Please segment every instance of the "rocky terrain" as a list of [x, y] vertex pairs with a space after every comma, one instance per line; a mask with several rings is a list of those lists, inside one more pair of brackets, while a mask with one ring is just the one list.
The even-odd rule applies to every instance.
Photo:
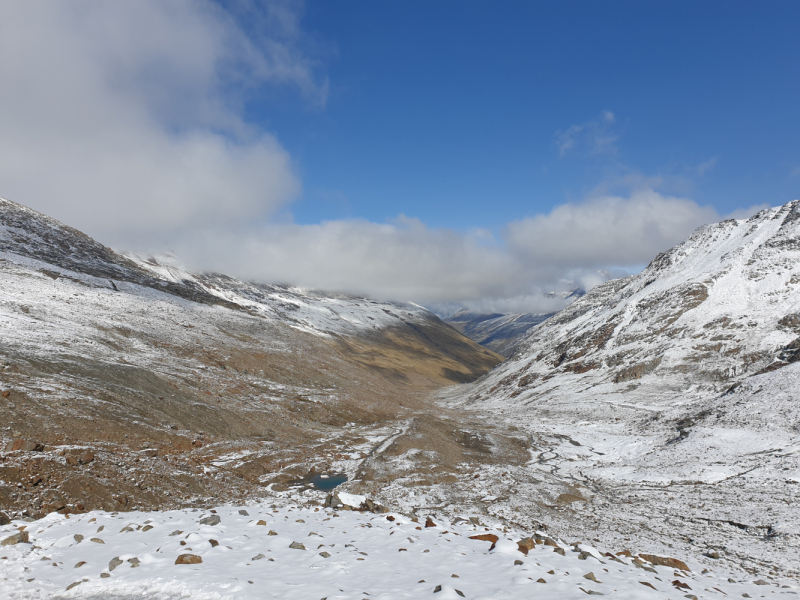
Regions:
[[[222, 275], [189, 273], [172, 260], [119, 255], [77, 232], [12, 202], [0, 202], [0, 408], [3, 412], [0, 464], [0, 507], [17, 521], [102, 509], [108, 512], [206, 508], [223, 505], [322, 507], [328, 493], [318, 485], [331, 477], [348, 478], [337, 491], [364, 495], [402, 516], [454, 523], [470, 517], [505, 535], [560, 538], [560, 546], [603, 548], [603, 553], [675, 557], [716, 582], [689, 591], [652, 582], [658, 597], [713, 597], [713, 590], [755, 597], [795, 591], [800, 570], [800, 519], [795, 508], [800, 494], [800, 360], [800, 202], [698, 229], [686, 242], [656, 257], [641, 274], [600, 285], [561, 312], [530, 328], [507, 360], [468, 339], [421, 307], [239, 281]], [[645, 597], [618, 586], [598, 593]], [[747, 591], [723, 587], [727, 583], [765, 584]], [[519, 597], [480, 589], [472, 597]], [[562, 597], [577, 597], [573, 580]]]
[[51, 511], [125, 510], [170, 507], [227, 499], [240, 500], [272, 490], [306, 485], [310, 473], [332, 470], [352, 476], [365, 455], [411, 415], [428, 410], [430, 392], [444, 385], [473, 380], [499, 362], [500, 357], [468, 340], [422, 307], [247, 283], [217, 274], [193, 275], [170, 263], [119, 255], [77, 231], [5, 199], [0, 202], [0, 415], [0, 510], [37, 518]]

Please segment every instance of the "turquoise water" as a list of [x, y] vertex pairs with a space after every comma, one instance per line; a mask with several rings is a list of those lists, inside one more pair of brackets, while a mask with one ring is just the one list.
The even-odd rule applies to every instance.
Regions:
[[311, 477], [310, 482], [314, 487], [316, 489], [325, 491], [333, 489], [347, 481], [347, 476], [342, 474], [331, 474], [327, 475], [323, 474], [316, 474]]

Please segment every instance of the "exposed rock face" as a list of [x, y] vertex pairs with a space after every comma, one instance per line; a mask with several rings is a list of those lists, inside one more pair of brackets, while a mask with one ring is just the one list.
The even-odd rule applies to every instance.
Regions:
[[569, 390], [590, 389], [593, 397], [624, 394], [643, 402], [670, 403], [687, 392], [706, 395], [723, 392], [742, 379], [766, 369], [775, 369], [800, 357], [800, 200], [778, 208], [765, 210], [746, 220], [731, 220], [701, 228], [683, 243], [655, 258], [641, 274], [602, 284], [566, 309], [531, 330], [511, 360], [482, 380], [477, 398], [527, 403], [540, 401]]

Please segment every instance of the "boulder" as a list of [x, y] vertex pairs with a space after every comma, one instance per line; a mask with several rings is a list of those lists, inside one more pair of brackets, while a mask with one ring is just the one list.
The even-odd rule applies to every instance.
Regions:
[[82, 464], [87, 464], [95, 459], [95, 455], [89, 450], [87, 450], [78, 457], [78, 461]]
[[35, 451], [39, 452], [44, 450], [44, 445], [38, 442], [20, 439], [15, 439], [7, 444], [5, 451], [9, 452], [12, 451]]
[[198, 564], [202, 563], [202, 559], [200, 556], [192, 554], [182, 554], [177, 557], [174, 564], [178, 565], [187, 564]]
[[526, 555], [527, 555], [530, 550], [535, 548], [535, 543], [533, 539], [529, 537], [526, 537], [517, 542], [519, 551]]
[[691, 571], [685, 562], [678, 559], [648, 554], [639, 554], [639, 558], [640, 558], [656, 566], [664, 566], [685, 571]]
[[3, 512], [0, 512], [0, 526], [10, 524], [11, 520], [8, 516], [8, 515]]
[[481, 541], [487, 541], [491, 542], [490, 551], [494, 549], [496, 544], [499, 539], [498, 535], [490, 534], [479, 534], [481, 535], [470, 536], [469, 539], [473, 539]]
[[29, 535], [27, 531], [21, 531], [8, 537], [0, 541], [0, 546], [5, 546], [14, 545], [22, 543], [29, 543]]
[[292, 542], [289, 547], [292, 549], [305, 550], [306, 550], [305, 546], [301, 543], [297, 542]]
[[111, 559], [111, 560], [108, 567], [109, 571], [113, 571], [116, 567], [124, 563], [123, 562], [123, 561], [118, 558], [120, 557], [115, 557]]
[[201, 525], [212, 526], [220, 525], [221, 519], [218, 515], [212, 515], [199, 520]]

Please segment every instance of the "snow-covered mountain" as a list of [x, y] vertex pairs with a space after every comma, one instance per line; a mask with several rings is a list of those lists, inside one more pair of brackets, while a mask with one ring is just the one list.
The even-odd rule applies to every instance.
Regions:
[[512, 314], [490, 314], [469, 312], [467, 309], [463, 309], [444, 320], [446, 322], [471, 339], [501, 355], [507, 357], [513, 354], [519, 341], [529, 330], [554, 314], [528, 314], [524, 313]]
[[533, 457], [526, 468], [509, 471], [503, 481], [494, 481], [493, 496], [509, 495], [493, 504], [493, 512], [533, 514], [557, 531], [621, 542], [634, 536], [655, 545], [665, 543], [676, 552], [709, 557], [708, 569], [722, 562], [754, 572], [799, 572], [800, 518], [795, 508], [800, 491], [800, 366], [797, 362], [800, 336], [800, 200], [741, 219], [701, 227], [683, 243], [655, 258], [641, 274], [605, 283], [559, 313], [530, 330], [512, 357], [474, 384], [448, 391], [441, 397], [451, 408], [495, 415], [530, 439]]
[[[312, 468], [350, 473], [358, 468], [360, 454], [332, 452], [355, 437], [347, 427], [352, 422], [381, 430], [440, 386], [474, 379], [499, 362], [500, 357], [469, 340], [420, 306], [246, 282], [217, 274], [193, 274], [168, 261], [120, 255], [87, 236], [48, 217], [7, 200], [0, 200], [0, 448], [12, 452], [0, 464], [0, 509], [36, 516], [57, 509], [130, 509], [245, 496], [305, 476]], [[95, 456], [88, 467], [72, 468], [85, 451]], [[19, 444], [45, 448], [44, 452], [16, 452]], [[151, 460], [156, 454], [170, 460]]]
[[607, 282], [529, 332], [513, 357], [481, 382], [479, 395], [490, 402], [532, 403], [563, 395], [566, 390], [596, 399], [665, 405], [727, 390], [743, 379], [766, 369], [774, 369], [793, 361], [800, 338], [800, 200], [778, 208], [765, 210], [746, 220], [731, 220], [701, 228], [681, 244], [655, 258], [645, 270], [635, 276]]

